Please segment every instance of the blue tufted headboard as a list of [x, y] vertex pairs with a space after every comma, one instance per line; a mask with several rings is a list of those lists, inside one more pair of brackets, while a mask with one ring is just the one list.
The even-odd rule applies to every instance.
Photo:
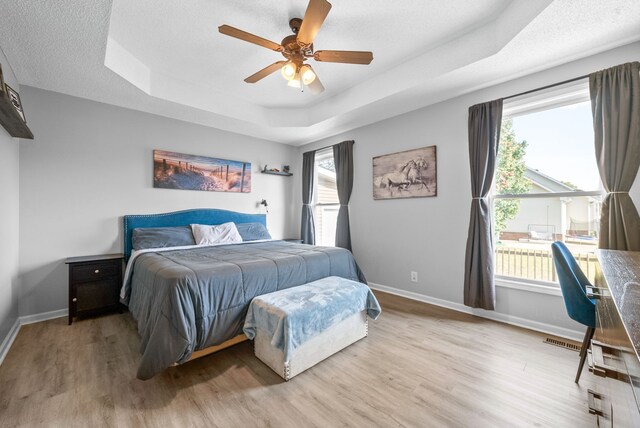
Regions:
[[187, 226], [191, 224], [197, 224], [216, 225], [228, 222], [241, 223], [250, 223], [254, 222], [261, 223], [266, 226], [266, 214], [248, 214], [231, 211], [216, 209], [204, 209], [196, 209], [157, 214], [135, 215], [126, 215], [123, 217], [124, 229], [124, 250], [125, 260], [128, 261], [132, 250], [132, 231], [136, 228]]

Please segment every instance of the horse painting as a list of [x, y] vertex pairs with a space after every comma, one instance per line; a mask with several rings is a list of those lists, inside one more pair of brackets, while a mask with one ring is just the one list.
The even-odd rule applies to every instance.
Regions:
[[421, 197], [436, 196], [436, 146], [422, 148], [373, 158], [373, 193], [374, 199], [387, 199]]

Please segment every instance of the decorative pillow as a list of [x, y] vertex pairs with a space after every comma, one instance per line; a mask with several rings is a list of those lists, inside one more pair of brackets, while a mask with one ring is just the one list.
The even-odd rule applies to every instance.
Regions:
[[150, 248], [158, 248], [178, 246], [195, 245], [194, 237], [190, 226], [181, 226], [179, 227], [140, 228], [134, 229], [132, 233], [132, 246], [134, 250], [138, 250]]
[[265, 226], [261, 223], [237, 223], [236, 227], [244, 242], [251, 241], [267, 239], [272, 239], [271, 236]]
[[213, 226], [207, 225], [192, 224], [191, 227], [197, 245], [205, 245], [224, 244], [241, 243], [242, 239], [236, 227], [235, 223], [231, 222]]

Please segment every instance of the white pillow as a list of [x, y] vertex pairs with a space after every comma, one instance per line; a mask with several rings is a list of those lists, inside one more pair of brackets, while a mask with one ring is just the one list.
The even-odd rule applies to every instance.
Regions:
[[231, 222], [214, 226], [195, 224], [191, 224], [192, 231], [197, 245], [204, 245], [227, 244], [239, 243], [243, 242], [242, 238], [237, 229], [235, 223]]

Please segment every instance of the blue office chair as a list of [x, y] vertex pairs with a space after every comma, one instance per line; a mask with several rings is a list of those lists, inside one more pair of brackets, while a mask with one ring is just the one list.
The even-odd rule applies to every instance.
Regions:
[[587, 355], [587, 350], [594, 335], [596, 323], [595, 318], [595, 301], [587, 297], [586, 290], [586, 285], [591, 285], [579, 266], [575, 259], [563, 242], [557, 241], [552, 244], [552, 249], [553, 257], [567, 312], [570, 318], [588, 327], [587, 328], [580, 352], [580, 361], [575, 380], [578, 383]]

